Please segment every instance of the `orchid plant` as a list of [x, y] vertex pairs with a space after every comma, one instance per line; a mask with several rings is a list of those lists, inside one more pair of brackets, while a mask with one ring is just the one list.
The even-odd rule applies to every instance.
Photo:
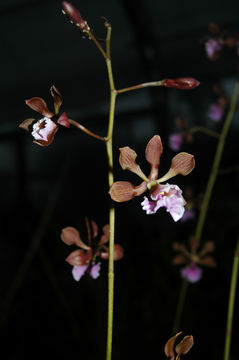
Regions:
[[[150, 200], [145, 196], [141, 203], [142, 208], [148, 214], [153, 214], [163, 207], [167, 210], [175, 222], [182, 218], [185, 208], [186, 202], [178, 185], [165, 182], [179, 174], [185, 176], [191, 173], [195, 165], [194, 156], [186, 152], [182, 152], [173, 157], [170, 168], [165, 175], [158, 177], [158, 170], [163, 149], [160, 135], [153, 135], [146, 146], [145, 157], [151, 168], [149, 175], [145, 175], [136, 161], [137, 153], [128, 146], [121, 148], [119, 161], [123, 170], [128, 170], [139, 176], [142, 181], [137, 187], [126, 181], [114, 181], [113, 150], [112, 139], [113, 141], [114, 118], [116, 98], [119, 94], [149, 87], [161, 86], [181, 90], [191, 90], [199, 85], [199, 81], [191, 77], [185, 77], [173, 79], [164, 79], [135, 85], [120, 89], [115, 88], [111, 62], [110, 44], [111, 40], [111, 25], [106, 19], [104, 23], [107, 33], [105, 40], [98, 41], [91, 28], [78, 11], [71, 3], [64, 1], [62, 5], [63, 12], [78, 28], [84, 37], [92, 41], [96, 46], [105, 60], [108, 73], [108, 78], [110, 91], [108, 131], [104, 137], [91, 131], [73, 119], [69, 119], [65, 112], [59, 113], [62, 102], [62, 96], [59, 90], [54, 85], [49, 89], [53, 98], [55, 113], [51, 112], [42, 98], [36, 97], [26, 100], [26, 104], [33, 110], [38, 112], [42, 116], [39, 120], [27, 119], [21, 123], [20, 127], [31, 133], [34, 143], [43, 146], [47, 146], [51, 144], [60, 125], [67, 128], [71, 125], [76, 127], [98, 140], [102, 141], [107, 147], [109, 195], [114, 202], [122, 202], [130, 200], [136, 196], [140, 196], [148, 190], [150, 194]], [[98, 225], [92, 220], [85, 219], [88, 232], [88, 243], [82, 240], [79, 231], [71, 225], [61, 230], [61, 240], [67, 245], [72, 245], [78, 247], [65, 259], [72, 267], [73, 278], [78, 282], [84, 274], [88, 274], [95, 280], [100, 274], [100, 259], [109, 260], [108, 279], [108, 318], [106, 359], [110, 360], [112, 352], [113, 322], [114, 278], [114, 261], [122, 259], [124, 252], [122, 246], [114, 243], [115, 225], [115, 210], [112, 203], [109, 208], [109, 224], [103, 227], [102, 234], [98, 236]], [[180, 359], [181, 354], [186, 354], [194, 344], [191, 336], [183, 339], [181, 343], [176, 346], [176, 359]], [[175, 358], [173, 347], [178, 334], [165, 346], [165, 353], [171, 360]], [[109, 246], [105, 245], [109, 242]]]

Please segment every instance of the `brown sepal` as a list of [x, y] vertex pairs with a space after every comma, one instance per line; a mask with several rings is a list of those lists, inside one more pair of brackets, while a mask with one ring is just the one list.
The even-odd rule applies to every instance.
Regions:
[[65, 244], [70, 245], [74, 244], [82, 248], [83, 249], [88, 250], [91, 248], [88, 246], [81, 240], [80, 235], [78, 230], [73, 227], [69, 227], [71, 226], [64, 228], [63, 228], [61, 232], [61, 239]]
[[58, 114], [60, 106], [61, 106], [63, 99], [62, 101], [62, 96], [58, 89], [53, 85], [52, 87], [51, 85], [50, 91], [52, 96], [54, 100], [55, 115], [56, 114]]
[[120, 151], [119, 162], [123, 170], [128, 170], [136, 174], [140, 177], [144, 179], [147, 179], [145, 175], [143, 173], [140, 167], [136, 162], [137, 153], [132, 149], [129, 147], [127, 146], [119, 149]]
[[174, 336], [169, 339], [166, 343], [164, 349], [165, 355], [169, 358], [171, 359], [169, 360], [173, 360], [175, 359], [174, 348], [175, 341], [178, 336], [181, 335], [182, 332], [177, 333], [175, 336]]
[[26, 103], [30, 108], [44, 116], [49, 117], [47, 118], [51, 118], [55, 115], [51, 112], [50, 112], [45, 101], [42, 98], [38, 97], [34, 97], [25, 101]]
[[180, 343], [176, 346], [175, 351], [176, 351], [178, 355], [176, 360], [179, 359], [181, 354], [187, 354], [190, 350], [192, 347], [194, 343], [194, 340], [192, 335], [185, 336]]
[[209, 256], [204, 257], [206, 258], [199, 259], [198, 263], [205, 266], [211, 267], [213, 268], [217, 266], [217, 264], [213, 257]]
[[92, 253], [90, 250], [86, 252], [83, 251], [85, 250], [78, 249], [69, 254], [69, 256], [65, 259], [70, 265], [75, 266], [82, 266], [88, 264], [89, 262], [92, 258]]
[[23, 130], [29, 131], [30, 126], [36, 121], [35, 119], [31, 118], [27, 119], [25, 119], [19, 126], [19, 127], [25, 129]]
[[98, 246], [100, 246], [108, 242], [109, 240], [109, 226], [108, 224], [104, 226], [103, 229], [103, 235], [102, 235], [100, 240], [98, 244]]
[[[115, 244], [114, 247], [114, 261], [116, 261], [122, 259], [124, 255], [124, 251], [123, 247], [119, 244]], [[109, 259], [109, 255], [108, 248], [106, 252], [102, 252], [100, 255], [102, 259], [108, 260]]]
[[132, 199], [136, 196], [138, 196], [145, 192], [147, 189], [147, 184], [146, 182], [142, 182], [139, 186], [134, 186], [132, 183], [124, 181], [119, 181], [114, 183], [113, 184], [109, 191], [109, 193], [112, 199], [113, 200], [117, 202], [123, 202], [128, 201]]
[[145, 154], [146, 159], [149, 163], [151, 166], [151, 171], [149, 176], [150, 180], [156, 180], [158, 175], [158, 169], [160, 162], [160, 158], [163, 151], [163, 148], [160, 136], [158, 135], [154, 135], [148, 143], [146, 147]]
[[176, 174], [180, 174], [184, 176], [188, 175], [194, 168], [195, 167], [195, 163], [194, 156], [188, 153], [185, 152], [181, 152], [175, 156], [172, 160], [171, 168], [175, 171]]
[[178, 265], [185, 264], [187, 260], [186, 259], [183, 255], [176, 255], [173, 260], [172, 263], [174, 265]]

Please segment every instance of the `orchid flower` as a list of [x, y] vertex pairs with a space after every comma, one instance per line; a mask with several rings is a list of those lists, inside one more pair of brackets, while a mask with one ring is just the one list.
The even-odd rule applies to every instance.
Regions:
[[146, 190], [150, 190], [152, 202], [145, 197], [143, 202], [141, 204], [147, 214], [153, 214], [161, 207], [165, 207], [176, 222], [178, 220], [183, 216], [185, 201], [182, 196], [182, 192], [177, 185], [165, 184], [161, 184], [164, 182], [178, 174], [187, 175], [194, 169], [195, 163], [193, 155], [185, 152], [182, 152], [173, 157], [169, 171], [162, 177], [158, 178], [158, 170], [160, 162], [160, 158], [163, 151], [162, 143], [160, 136], [156, 135], [151, 138], [146, 147], [145, 156], [151, 167], [150, 173], [147, 177], [136, 162], [137, 153], [134, 150], [127, 146], [120, 149], [120, 156], [119, 161], [123, 170], [128, 170], [136, 174], [143, 180], [138, 186], [134, 186], [132, 183], [125, 181], [116, 181], [111, 187], [109, 191], [110, 196], [114, 201], [121, 202], [127, 201], [132, 199], [136, 196], [142, 195]]
[[19, 126], [20, 127], [29, 132], [30, 132], [34, 139], [33, 142], [39, 145], [43, 146], [47, 146], [51, 144], [58, 129], [59, 124], [65, 127], [69, 128], [70, 124], [69, 120], [65, 112], [59, 115], [59, 110], [62, 103], [62, 96], [58, 89], [54, 86], [50, 87], [50, 91], [54, 101], [54, 105], [55, 113], [52, 113], [48, 108], [46, 102], [42, 98], [38, 97], [34, 97], [26, 101], [26, 103], [30, 108], [39, 113], [44, 117], [42, 119], [36, 120], [32, 118], [27, 119], [22, 122]]
[[[101, 264], [98, 260], [96, 263], [96, 258], [107, 259], [109, 258], [108, 248], [105, 244], [109, 241], [109, 225], [105, 225], [102, 230], [103, 232], [102, 236], [99, 239], [98, 234], [98, 225], [92, 220], [90, 223], [86, 218], [86, 223], [88, 235], [88, 244], [84, 243], [81, 238], [78, 230], [73, 227], [67, 227], [62, 229], [61, 235], [61, 239], [65, 244], [70, 245], [77, 245], [80, 249], [75, 250], [69, 254], [66, 260], [69, 264], [73, 266], [72, 271], [73, 278], [78, 282], [84, 274], [87, 273], [94, 279], [98, 278]], [[123, 256], [123, 248], [118, 244], [114, 244], [114, 260], [120, 260]]]

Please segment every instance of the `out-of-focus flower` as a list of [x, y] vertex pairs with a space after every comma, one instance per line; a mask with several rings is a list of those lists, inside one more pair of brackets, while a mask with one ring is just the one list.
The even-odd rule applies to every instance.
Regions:
[[206, 41], [205, 46], [206, 53], [209, 59], [214, 60], [218, 58], [218, 55], [221, 49], [222, 49], [222, 45], [221, 40], [218, 40], [211, 38]]
[[176, 255], [173, 260], [173, 265], [181, 265], [185, 264], [187, 265], [180, 270], [182, 277], [187, 279], [190, 282], [194, 283], [200, 280], [202, 275], [202, 269], [196, 265], [212, 267], [216, 267], [216, 263], [213, 257], [206, 254], [214, 251], [214, 243], [211, 241], [205, 243], [201, 250], [197, 252], [199, 246], [198, 242], [194, 236], [191, 236], [189, 240], [190, 252], [184, 245], [177, 242], [173, 243], [173, 250], [181, 253]]
[[212, 120], [216, 122], [219, 122], [222, 118], [224, 111], [223, 107], [216, 103], [215, 104], [211, 104], [209, 108], [208, 115], [208, 117]]
[[180, 148], [183, 142], [183, 135], [176, 133], [172, 133], [174, 134], [169, 135], [169, 140], [168, 138], [169, 146], [173, 151], [178, 151]]
[[[109, 259], [109, 248], [105, 245], [109, 240], [109, 225], [105, 225], [103, 228], [103, 233], [101, 237], [98, 236], [98, 228], [97, 224], [93, 221], [89, 222], [86, 218], [86, 223], [88, 235], [88, 245], [82, 241], [78, 230], [73, 227], [67, 227], [62, 229], [61, 235], [61, 239], [65, 244], [70, 245], [74, 244], [80, 248], [70, 253], [66, 259], [69, 264], [73, 266], [72, 271], [73, 278], [78, 282], [84, 274], [87, 273], [94, 279], [98, 278], [100, 271], [101, 262], [95, 260], [99, 258], [104, 259]], [[115, 243], [114, 248], [114, 260], [119, 260], [124, 256], [124, 251], [121, 245]]]
[[181, 331], [174, 336], [169, 339], [166, 343], [164, 347], [164, 350], [165, 354], [169, 360], [175, 360], [175, 353], [177, 354], [176, 359], [176, 360], [180, 360], [181, 355], [183, 354], [187, 354], [190, 350], [192, 347], [194, 343], [194, 340], [192, 335], [189, 335], [185, 336], [175, 347], [175, 342], [178, 337], [179, 336], [183, 333]]
[[49, 110], [45, 101], [39, 97], [35, 97], [25, 101], [30, 108], [39, 113], [44, 117], [38, 120], [30, 118], [23, 121], [19, 126], [20, 127], [29, 132], [30, 132], [34, 139], [33, 142], [39, 145], [43, 146], [47, 146], [51, 144], [58, 129], [59, 125], [66, 127], [70, 126], [69, 120], [65, 112], [59, 115], [59, 110], [62, 103], [62, 97], [58, 89], [54, 85], [50, 89], [51, 94], [53, 98], [54, 102], [55, 113], [53, 113]]
[[[175, 214], [179, 212], [179, 205], [184, 201], [181, 195], [181, 190], [175, 185], [163, 185], [160, 183], [164, 182], [178, 174], [187, 175], [194, 169], [195, 163], [193, 155], [185, 152], [182, 152], [176, 155], [172, 160], [170, 169], [164, 176], [158, 179], [158, 168], [160, 163], [160, 159], [163, 149], [160, 136], [156, 135], [146, 145], [145, 156], [151, 167], [150, 173], [147, 177], [136, 162], [137, 153], [129, 147], [120, 148], [120, 156], [119, 161], [123, 170], [128, 170], [138, 175], [143, 181], [140, 185], [136, 186], [129, 182], [125, 181], [116, 181], [111, 187], [109, 191], [111, 197], [114, 201], [121, 202], [130, 200], [144, 193], [148, 189], [150, 190], [152, 202], [145, 198], [142, 204], [144, 210], [146, 210], [147, 214], [152, 214], [160, 207], [165, 206], [172, 216], [178, 220], [178, 216]], [[183, 213], [180, 209], [180, 214], [183, 215]]]
[[163, 82], [163, 86], [170, 88], [173, 88], [181, 90], [190, 90], [200, 85], [200, 83], [197, 79], [190, 77], [181, 77], [183, 78], [169, 79], [164, 79]]

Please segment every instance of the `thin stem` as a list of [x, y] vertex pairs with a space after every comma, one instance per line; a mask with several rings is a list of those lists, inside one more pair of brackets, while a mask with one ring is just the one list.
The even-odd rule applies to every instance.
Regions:
[[176, 312], [174, 324], [172, 334], [177, 334], [175, 333], [179, 332], [179, 326], [181, 318], [181, 315], [183, 310], [185, 299], [188, 287], [188, 281], [185, 279], [183, 279], [182, 285], [178, 302], [177, 306], [177, 310]]
[[[209, 204], [216, 179], [224, 146], [226, 137], [230, 126], [233, 115], [235, 111], [236, 105], [239, 89], [239, 82], [236, 82], [234, 88], [233, 94], [229, 111], [225, 120], [223, 128], [219, 138], [218, 144], [213, 163], [211, 171], [204, 196], [196, 229], [195, 233], [195, 237], [199, 243], [201, 238], [202, 232], [206, 217]], [[180, 292], [179, 299], [183, 298], [183, 302], [179, 301], [177, 305], [176, 315], [177, 321], [177, 328], [180, 323], [183, 309], [184, 301], [186, 294], [185, 286], [184, 284], [185, 280], [184, 279]]]
[[236, 103], [238, 95], [239, 89], [239, 82], [236, 82], [235, 85], [231, 102], [230, 108], [226, 118], [224, 124], [219, 140], [211, 171], [204, 196], [198, 221], [196, 229], [195, 236], [198, 242], [200, 242], [201, 237], [206, 217], [208, 209], [208, 207], [211, 197], [213, 189], [216, 179], [224, 147], [225, 141], [231, 122], [236, 107]]
[[106, 138], [94, 133], [86, 128], [82, 125], [74, 120], [70, 119], [69, 120], [70, 123], [78, 128], [87, 134], [99, 140], [106, 142], [107, 140]]
[[107, 59], [107, 55], [106, 53], [98, 41], [95, 37], [93, 33], [90, 30], [89, 33], [90, 38], [95, 44], [105, 59]]
[[225, 360], [229, 360], [230, 349], [232, 328], [233, 318], [235, 299], [237, 280], [238, 276], [239, 260], [239, 236], [238, 236], [236, 248], [234, 255], [234, 258], [232, 267], [231, 282], [229, 295], [228, 308], [227, 321], [225, 338], [224, 359]]
[[118, 90], [117, 91], [118, 95], [120, 93], [122, 93], [135, 90], [142, 89], [148, 87], [163, 86], [163, 82], [165, 81], [161, 80], [163, 81], [155, 81], [151, 82], [143, 83], [129, 87]]
[[213, 131], [201, 126], [195, 126], [179, 134], [184, 134], [197, 132], [201, 132], [206, 134], [210, 136], [215, 138], [219, 138], [220, 136], [220, 134], [214, 131]]

